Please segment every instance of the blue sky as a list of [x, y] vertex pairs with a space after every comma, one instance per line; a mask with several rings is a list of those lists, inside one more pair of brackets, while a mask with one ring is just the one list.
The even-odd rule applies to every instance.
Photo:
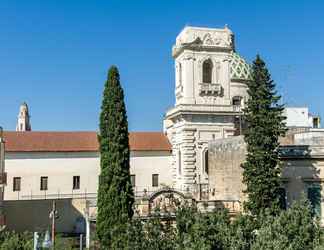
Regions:
[[7, 130], [14, 130], [19, 106], [25, 100], [30, 106], [33, 130], [97, 130], [102, 92], [108, 67], [113, 64], [118, 66], [121, 74], [122, 84], [125, 91], [130, 131], [149, 131], [162, 129], [162, 121], [165, 110], [174, 104], [174, 72], [171, 48], [177, 35], [185, 25], [223, 27], [226, 23], [235, 34], [237, 51], [250, 62], [258, 52], [267, 63], [278, 90], [283, 96], [284, 102], [290, 106], [309, 106], [312, 112], [321, 115], [324, 119], [324, 30], [324, 1], [288, 1], [248, 1], [222, 0], [200, 1], [186, 0], [96, 1], [77, 0], [63, 1], [46, 0], [30, 1], [0, 0], [0, 92], [0, 125]]

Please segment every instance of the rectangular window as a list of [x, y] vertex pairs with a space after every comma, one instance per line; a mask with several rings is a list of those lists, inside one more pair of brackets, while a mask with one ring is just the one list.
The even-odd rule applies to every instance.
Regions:
[[158, 177], [160, 176], [157, 174], [152, 174], [152, 187], [158, 187], [159, 183]]
[[131, 183], [132, 187], [135, 187], [135, 175], [131, 175], [130, 178], [131, 176]]
[[312, 207], [312, 212], [314, 216], [320, 217], [321, 215], [321, 187], [318, 185], [313, 185], [309, 187], [308, 186], [307, 195]]
[[14, 177], [13, 180], [13, 191], [20, 191], [21, 189], [21, 177]]
[[73, 176], [73, 189], [80, 189], [80, 176]]
[[313, 128], [319, 128], [320, 126], [320, 121], [319, 117], [314, 117], [313, 120]]
[[48, 177], [42, 176], [40, 180], [40, 190], [48, 190]]

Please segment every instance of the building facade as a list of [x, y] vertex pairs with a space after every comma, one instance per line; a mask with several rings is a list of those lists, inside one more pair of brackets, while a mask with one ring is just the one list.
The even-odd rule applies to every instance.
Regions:
[[[4, 137], [6, 141], [6, 165], [8, 170], [8, 184], [5, 191], [4, 200], [22, 200], [91, 197], [96, 197], [98, 186], [98, 178], [100, 170], [100, 159], [98, 149], [97, 132], [39, 132], [29, 131], [27, 132], [4, 132]], [[171, 171], [168, 171], [170, 163], [170, 153], [171, 147], [166, 137], [161, 132], [135, 132], [130, 134], [130, 148], [131, 146], [130, 170], [135, 193], [140, 195], [146, 188], [147, 192], [152, 192], [157, 189], [162, 185], [171, 185]]]
[[286, 120], [286, 125], [289, 129], [293, 130], [295, 128], [300, 130], [301, 129], [319, 129], [320, 127], [320, 120], [319, 116], [314, 115], [310, 113], [308, 107], [286, 107], [284, 111], [284, 115], [287, 119]]

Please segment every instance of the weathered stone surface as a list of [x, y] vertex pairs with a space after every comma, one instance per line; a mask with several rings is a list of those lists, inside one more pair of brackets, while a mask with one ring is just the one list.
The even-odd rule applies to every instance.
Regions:
[[244, 161], [246, 152], [246, 147], [242, 136], [235, 137], [216, 140], [209, 143], [209, 187], [210, 189], [209, 200], [236, 201], [243, 201], [243, 193], [244, 187], [242, 181], [242, 176], [243, 170], [241, 167], [241, 163]]

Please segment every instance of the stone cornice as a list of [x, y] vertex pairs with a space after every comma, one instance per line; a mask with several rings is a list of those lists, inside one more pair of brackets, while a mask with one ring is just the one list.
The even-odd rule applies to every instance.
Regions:
[[236, 111], [235, 112], [235, 108], [231, 105], [207, 105], [199, 104], [201, 105], [195, 104], [189, 105], [185, 104], [181, 104], [167, 111], [164, 118], [171, 119], [179, 115], [188, 114], [201, 114], [222, 115], [232, 115], [230, 116], [237, 115], [242, 115], [242, 112]]
[[200, 45], [196, 45], [189, 45], [173, 46], [172, 51], [172, 55], [174, 59], [178, 57], [180, 54], [186, 50], [194, 51], [199, 52], [203, 51], [208, 52], [221, 52], [230, 53], [232, 50], [232, 48], [215, 47]]

